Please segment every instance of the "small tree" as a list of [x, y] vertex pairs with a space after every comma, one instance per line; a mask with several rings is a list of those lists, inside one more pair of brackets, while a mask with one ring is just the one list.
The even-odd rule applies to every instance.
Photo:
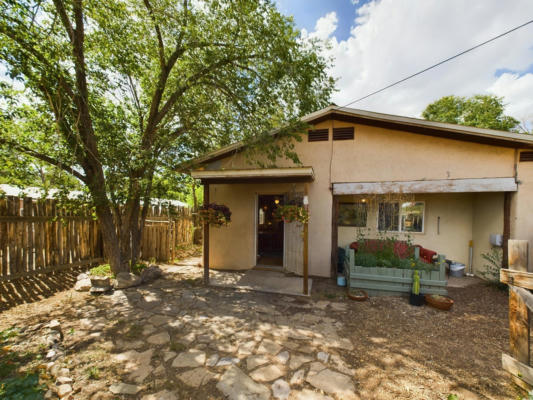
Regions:
[[434, 121], [458, 124], [483, 128], [494, 129], [508, 131], [516, 130], [519, 125], [519, 121], [512, 117], [504, 114], [504, 107], [503, 98], [491, 95], [476, 95], [469, 98], [456, 96], [446, 96], [428, 105], [422, 114], [423, 118]]
[[[94, 0], [0, 0], [0, 63], [21, 90], [1, 99], [0, 132], [1, 157], [31, 157], [70, 174], [87, 188], [100, 223], [106, 252], [114, 273], [129, 270], [139, 256], [140, 240], [155, 178], [163, 168], [171, 168], [211, 148], [238, 140], [254, 141], [264, 144], [274, 126], [284, 125], [288, 128], [279, 134], [290, 135], [300, 116], [328, 104], [334, 81], [326, 75], [326, 61], [319, 56], [317, 43], [302, 43], [291, 19], [281, 15], [270, 0], [205, 1], [149, 0], [98, 1]], [[290, 141], [279, 141], [266, 147], [269, 155], [295, 157]], [[29, 106], [42, 122], [26, 129], [30, 118], [17, 111]]]

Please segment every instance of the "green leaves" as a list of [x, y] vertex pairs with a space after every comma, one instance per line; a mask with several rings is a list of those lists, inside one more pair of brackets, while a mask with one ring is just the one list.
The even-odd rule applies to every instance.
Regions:
[[491, 95], [476, 95], [469, 98], [454, 96], [446, 96], [427, 106], [422, 115], [425, 119], [434, 121], [459, 124], [476, 127], [508, 131], [516, 130], [519, 124], [519, 121], [509, 116], [504, 115], [504, 107], [503, 98]]

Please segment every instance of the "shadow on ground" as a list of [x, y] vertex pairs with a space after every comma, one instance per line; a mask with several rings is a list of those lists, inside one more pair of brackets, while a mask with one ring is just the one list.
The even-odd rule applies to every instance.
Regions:
[[77, 269], [68, 271], [56, 272], [25, 278], [21, 278], [13, 281], [5, 282], [0, 282], [0, 311], [4, 311], [21, 304], [39, 301], [52, 296], [60, 292], [71, 289], [75, 284], [77, 275], [82, 271]]

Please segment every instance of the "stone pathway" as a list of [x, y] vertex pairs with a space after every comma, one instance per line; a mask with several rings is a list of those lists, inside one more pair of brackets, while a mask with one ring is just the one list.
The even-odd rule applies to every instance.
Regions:
[[[270, 297], [264, 294], [240, 293], [225, 289], [207, 289], [200, 285], [176, 289], [175, 279], [191, 279], [191, 275], [199, 277], [202, 271], [191, 265], [169, 267], [165, 277], [149, 285], [114, 291], [111, 295], [97, 297], [99, 307], [85, 306], [78, 311], [81, 326], [110, 348], [110, 367], [120, 372], [116, 380], [105, 387], [78, 387], [78, 393], [87, 398], [104, 399], [108, 394], [141, 399], [177, 399], [195, 392], [195, 398], [226, 398], [235, 400], [256, 399], [296, 399], [305, 398], [328, 399], [356, 399], [353, 372], [349, 368], [339, 369], [344, 353], [353, 349], [351, 343], [338, 335], [339, 322], [327, 315], [332, 312], [344, 312], [343, 304], [321, 301], [317, 305], [311, 300], [284, 296]], [[56, 396], [65, 398], [76, 389], [69, 382], [55, 390]], [[340, 363], [333, 364], [333, 354]], [[100, 313], [103, 309], [107, 313], [104, 318]]]
[[[317, 279], [312, 297], [278, 295], [202, 286], [202, 270], [192, 261], [183, 265], [163, 266], [164, 276], [153, 282], [97, 296], [84, 292], [71, 291], [0, 314], [1, 329], [16, 325], [20, 333], [8, 341], [9, 351], [40, 356], [32, 366], [42, 371], [41, 380], [49, 389], [45, 398], [102, 400], [245, 399], [328, 400], [374, 398], [378, 400], [422, 398], [432, 400], [447, 398], [450, 393], [458, 393], [459, 398], [518, 398], [504, 393], [506, 378], [497, 365], [507, 333], [507, 297], [478, 285], [454, 294], [457, 308], [448, 313], [409, 306], [403, 298], [373, 298], [363, 303], [345, 301], [334, 286]], [[483, 339], [467, 334], [460, 337], [473, 337], [466, 347], [449, 335], [465, 326], [484, 333]], [[424, 335], [411, 336], [423, 327]]]

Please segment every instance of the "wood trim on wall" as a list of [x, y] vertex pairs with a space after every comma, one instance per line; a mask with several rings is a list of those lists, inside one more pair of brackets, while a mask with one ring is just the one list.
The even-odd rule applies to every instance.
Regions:
[[508, 268], [509, 264], [508, 251], [508, 242], [510, 238], [510, 234], [511, 228], [510, 230], [511, 216], [511, 200], [512, 192], [504, 192], [504, 221], [502, 242], [503, 240], [502, 247], [502, 268]]
[[331, 278], [335, 279], [337, 271], [338, 253], [338, 227], [337, 225], [339, 209], [339, 198], [333, 194], [332, 199], [332, 224], [331, 257]]
[[[204, 222], [203, 231], [203, 255], [204, 277], [204, 284], [207, 285], [209, 284], [209, 224]], [[209, 203], [209, 184], [204, 182], [204, 194], [203, 203], [206, 207]]]

